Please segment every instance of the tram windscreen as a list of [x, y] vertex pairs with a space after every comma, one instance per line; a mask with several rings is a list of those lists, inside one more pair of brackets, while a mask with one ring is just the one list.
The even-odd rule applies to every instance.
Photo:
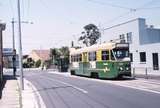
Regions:
[[[123, 49], [113, 49], [112, 54], [112, 61], [116, 56], [116, 59], [123, 59], [127, 57], [129, 57], [129, 50], [125, 48], [126, 49], [121, 48]], [[113, 55], [113, 53], [114, 53], [114, 54]]]

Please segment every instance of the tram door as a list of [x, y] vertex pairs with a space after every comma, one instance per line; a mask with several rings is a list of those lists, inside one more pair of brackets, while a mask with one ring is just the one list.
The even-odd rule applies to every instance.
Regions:
[[158, 55], [158, 53], [154, 53], [152, 54], [153, 62], [153, 70], [159, 70]]
[[86, 74], [88, 69], [88, 62], [87, 64], [88, 60], [88, 54], [89, 53], [85, 52], [83, 54], [83, 74]]

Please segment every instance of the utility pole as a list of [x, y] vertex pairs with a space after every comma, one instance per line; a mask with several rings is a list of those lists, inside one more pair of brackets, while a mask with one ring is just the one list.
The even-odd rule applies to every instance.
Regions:
[[21, 20], [20, 7], [20, 0], [17, 0], [17, 4], [18, 18], [18, 36], [19, 40], [18, 38], [19, 46], [19, 64], [20, 78], [20, 86], [21, 90], [24, 90], [24, 84], [23, 77], [23, 73], [22, 60], [22, 47], [21, 34]]
[[13, 46], [12, 50], [13, 48], [13, 59], [12, 57], [13, 65], [13, 76], [16, 77], [16, 62], [15, 64], [16, 60], [16, 52], [15, 45], [15, 41], [14, 28], [14, 24], [15, 22], [13, 17], [11, 22], [12, 24], [12, 36]]

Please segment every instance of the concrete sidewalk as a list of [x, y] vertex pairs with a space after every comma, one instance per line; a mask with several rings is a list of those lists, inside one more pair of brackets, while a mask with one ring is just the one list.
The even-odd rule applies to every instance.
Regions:
[[0, 108], [21, 108], [20, 103], [20, 95], [19, 88], [18, 84], [17, 79], [16, 79], [11, 76], [5, 76], [4, 78], [4, 82], [5, 84], [2, 92], [2, 96], [0, 102]]
[[19, 84], [19, 80], [15, 78], [11, 75], [4, 75], [4, 87], [2, 91], [2, 96], [0, 100], [0, 108], [46, 108], [44, 103], [40, 95], [34, 86], [29, 81], [24, 79], [24, 87], [25, 87], [23, 91], [22, 90], [22, 94], [20, 93]]
[[25, 79], [24, 80], [24, 90], [22, 92], [22, 104], [23, 108], [46, 108], [45, 104], [42, 99], [38, 91], [32, 83]]
[[142, 78], [146, 79], [150, 80], [148, 79], [153, 80], [159, 80], [160, 82], [160, 76], [158, 75], [147, 75], [141, 74], [137, 74], [136, 73], [135, 78]]

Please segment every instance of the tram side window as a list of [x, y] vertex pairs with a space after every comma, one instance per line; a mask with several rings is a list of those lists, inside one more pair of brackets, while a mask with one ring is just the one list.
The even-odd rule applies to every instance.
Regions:
[[115, 60], [115, 57], [113, 53], [114, 53], [111, 49], [111, 60]]
[[89, 57], [89, 61], [96, 61], [96, 52], [90, 52], [88, 53]]
[[79, 60], [79, 55], [76, 55], [76, 62], [80, 61]]
[[82, 61], [82, 56], [83, 55], [79, 54], [79, 61]]
[[71, 56], [71, 62], [73, 62], [73, 56]]
[[81, 54], [76, 55], [78, 56], [78, 62], [81, 61], [82, 61], [82, 59]]
[[75, 56], [73, 56], [73, 63], [75, 60]]
[[82, 61], [82, 55], [80, 54], [76, 54], [78, 55], [71, 56], [71, 61], [73, 62], [77, 62]]
[[76, 55], [74, 55], [74, 62], [76, 62]]
[[109, 60], [109, 51], [102, 51], [102, 60]]

